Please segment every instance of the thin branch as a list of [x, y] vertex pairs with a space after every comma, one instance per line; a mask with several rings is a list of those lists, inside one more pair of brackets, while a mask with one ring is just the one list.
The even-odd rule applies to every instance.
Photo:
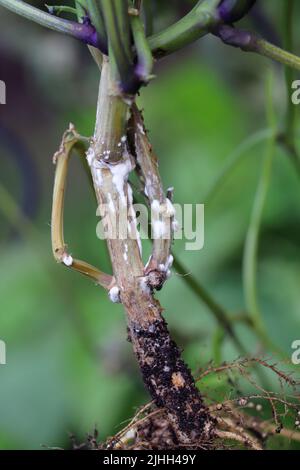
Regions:
[[237, 29], [229, 25], [222, 24], [212, 28], [211, 32], [222, 40], [226, 44], [240, 49], [246, 52], [253, 52], [271, 59], [284, 65], [300, 71], [300, 57], [297, 56], [259, 37], [253, 32]]
[[171, 53], [193, 42], [208, 33], [210, 29], [220, 21], [220, 19], [216, 12], [217, 7], [221, 0], [205, 0], [203, 1], [199, 1], [193, 9], [185, 16], [177, 22], [163, 31], [153, 35], [148, 38], [149, 45], [153, 53], [157, 58]]
[[86, 0], [88, 11], [91, 21], [97, 32], [103, 44], [107, 44], [107, 36], [105, 28], [104, 20], [102, 11], [101, 9], [100, 0]]
[[268, 96], [267, 104], [268, 106], [268, 118], [270, 126], [274, 130], [269, 140], [264, 159], [259, 182], [255, 196], [254, 204], [246, 237], [243, 261], [243, 278], [246, 306], [252, 318], [257, 331], [264, 331], [263, 324], [257, 298], [257, 283], [256, 278], [258, 241], [263, 212], [270, 182], [272, 166], [276, 142], [276, 125], [274, 121], [272, 101], [272, 87], [269, 82], [267, 90]]
[[239, 339], [236, 335], [234, 331], [229, 317], [227, 312], [218, 304], [214, 300], [202, 285], [190, 274], [186, 275], [187, 271], [178, 259], [175, 256], [174, 259], [173, 266], [179, 274], [185, 274], [182, 278], [188, 285], [191, 289], [202, 301], [209, 309], [213, 314], [220, 325], [222, 326], [232, 339], [236, 346], [243, 355], [247, 354], [244, 348]]
[[138, 60], [137, 64], [135, 68], [135, 73], [140, 81], [147, 84], [154, 75], [151, 75], [153, 66], [153, 57], [147, 39], [146, 39], [144, 26], [141, 20], [139, 11], [131, 8], [130, 13], [130, 20], [132, 32]]
[[247, 138], [239, 145], [236, 148], [225, 160], [225, 164], [217, 175], [204, 195], [203, 200], [206, 204], [210, 203], [217, 193], [221, 188], [232, 171], [238, 164], [245, 155], [255, 146], [269, 138], [270, 138], [274, 131], [270, 129], [263, 129], [256, 132]]
[[113, 280], [112, 276], [104, 273], [88, 263], [73, 258], [69, 253], [66, 245], [64, 241], [63, 219], [64, 211], [64, 200], [66, 179], [69, 160], [72, 151], [81, 140], [81, 138], [76, 132], [71, 124], [69, 129], [65, 132], [63, 138], [59, 151], [55, 153], [53, 161], [56, 165], [55, 180], [53, 194], [53, 200], [51, 224], [51, 231], [52, 247], [54, 258], [59, 262], [70, 268], [75, 270], [87, 276], [107, 290], [111, 287]]
[[249, 12], [256, 2], [256, 0], [222, 0], [218, 8], [219, 13], [222, 19], [225, 23], [229, 23], [231, 24], [238, 21], [247, 14], [250, 13]]
[[0, 0], [0, 5], [21, 16], [57, 32], [63, 33], [102, 50], [105, 49], [105, 45], [101, 43], [100, 39], [94, 27], [87, 21], [83, 23], [79, 23], [54, 16], [28, 4], [20, 0]]
[[[300, 177], [300, 161], [299, 154], [296, 147], [295, 138], [296, 126], [297, 108], [293, 103], [291, 97], [292, 84], [294, 79], [294, 70], [287, 66], [285, 68], [286, 94], [286, 114], [284, 131], [279, 138], [279, 143], [281, 143], [288, 154], [291, 158], [292, 163], [293, 163], [298, 174]], [[285, 0], [283, 7], [283, 18], [284, 40], [284, 46], [288, 51], [293, 52], [294, 46], [293, 28], [294, 24], [295, 2], [294, 0]]]
[[109, 55], [111, 62], [115, 81], [119, 83], [123, 92], [131, 94], [135, 93], [138, 87], [136, 78], [134, 74], [134, 67], [131, 46], [130, 29], [128, 9], [128, 0], [101, 0], [101, 6], [104, 18], [109, 44]]
[[164, 193], [163, 187], [158, 167], [158, 161], [153, 151], [147, 135], [142, 116], [136, 105], [133, 105], [131, 110], [130, 133], [129, 135], [132, 142], [135, 156], [137, 161], [139, 176], [144, 186], [144, 192], [151, 206], [151, 218], [153, 247], [151, 256], [145, 268], [145, 274], [148, 274], [151, 286], [159, 291], [168, 276], [173, 259], [170, 253], [173, 236], [173, 229], [172, 229], [175, 210], [170, 200]]

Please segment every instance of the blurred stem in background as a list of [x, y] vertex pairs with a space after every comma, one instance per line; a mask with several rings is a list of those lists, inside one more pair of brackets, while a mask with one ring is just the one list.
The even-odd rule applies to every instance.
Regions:
[[248, 137], [239, 145], [233, 151], [230, 155], [225, 158], [225, 163], [213, 181], [204, 195], [203, 200], [206, 205], [210, 204], [227, 179], [235, 168], [247, 154], [251, 150], [257, 145], [263, 142], [268, 139], [272, 136], [273, 130], [271, 129], [262, 129], [257, 131]]
[[[291, 96], [292, 84], [295, 76], [293, 68], [285, 67], [286, 92], [287, 98], [287, 107], [285, 124], [284, 133], [282, 141], [295, 166], [299, 176], [300, 176], [300, 161], [295, 142], [296, 121], [297, 113], [297, 107], [292, 103]], [[293, 28], [294, 24], [295, 2], [294, 0], [285, 0], [283, 7], [283, 21], [284, 43], [284, 48], [293, 53], [294, 47]]]
[[44, 273], [47, 274], [47, 279], [49, 283], [59, 295], [59, 297], [65, 306], [64, 311], [72, 327], [74, 328], [84, 347], [89, 354], [93, 362], [98, 363], [97, 345], [93, 344], [92, 338], [77, 306], [74, 296], [70, 295], [69, 291], [66, 287], [66, 283], [62, 284], [57, 278], [54, 263], [49, 264], [49, 257], [48, 252], [45, 248], [45, 243], [43, 235], [31, 220], [24, 213], [22, 208], [2, 183], [0, 181], [0, 211], [8, 221], [18, 232], [25, 242], [34, 247], [34, 249], [40, 260], [45, 265]]
[[257, 286], [257, 263], [259, 235], [261, 226], [263, 213], [270, 183], [272, 167], [276, 145], [276, 118], [273, 106], [273, 76], [271, 71], [268, 75], [266, 87], [267, 105], [267, 118], [269, 127], [273, 130], [267, 144], [265, 156], [262, 164], [259, 181], [254, 199], [254, 203], [245, 242], [243, 264], [243, 277], [245, 300], [247, 310], [251, 316], [256, 331], [265, 336], [265, 329], [258, 301]]
[[217, 321], [219, 325], [230, 337], [240, 353], [243, 354], [247, 354], [246, 350], [235, 333], [233, 328], [231, 319], [225, 309], [218, 304], [210, 295], [204, 287], [195, 279], [193, 275], [187, 273], [186, 275], [187, 271], [178, 259], [174, 255], [174, 260], [173, 265], [176, 270], [182, 277], [182, 278], [199, 299], [208, 307], [209, 311], [213, 314]]

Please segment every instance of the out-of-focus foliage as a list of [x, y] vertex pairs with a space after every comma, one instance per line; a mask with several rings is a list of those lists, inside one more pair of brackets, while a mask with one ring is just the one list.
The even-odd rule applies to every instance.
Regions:
[[[1, 10], [0, 79], [6, 81], [8, 93], [7, 105], [0, 108], [1, 146], [1, 192], [9, 191], [0, 201], [0, 338], [7, 343], [7, 366], [0, 366], [0, 448], [38, 448], [43, 445], [68, 447], [68, 430], [82, 437], [96, 425], [102, 437], [115, 433], [121, 422], [133, 415], [134, 407], [147, 401], [130, 346], [126, 341], [126, 325], [121, 307], [110, 304], [104, 293], [85, 279], [55, 264], [51, 257], [49, 228], [53, 171], [51, 158], [68, 123], [72, 120], [81, 134], [92, 135], [99, 74], [84, 46], [25, 22]], [[264, 81], [267, 70], [273, 67], [275, 76], [274, 97], [279, 125], [285, 116], [285, 90], [282, 70], [261, 58], [228, 48], [209, 36], [194, 46], [167, 59], [155, 69], [157, 77], [141, 94], [140, 105], [144, 108], [145, 121], [158, 157], [165, 187], [175, 186], [175, 203], [203, 203], [206, 191], [231, 152], [251, 133], [266, 126], [265, 113]], [[300, 182], [285, 151], [277, 148], [271, 186], [264, 215], [259, 251], [258, 277], [260, 302], [267, 331], [273, 342], [290, 356], [292, 342], [300, 336], [299, 297], [300, 268], [299, 223]], [[183, 241], [175, 242], [174, 251], [187, 267], [210, 291], [214, 298], [232, 314], [239, 314], [245, 310], [241, 276], [242, 251], [265, 146], [260, 144], [247, 154], [205, 210], [205, 248], [199, 252], [186, 252]], [[203, 366], [213, 358], [213, 346], [217, 325], [211, 313], [192, 293], [179, 275], [174, 275], [159, 296], [165, 309], [165, 315], [174, 335], [185, 349], [184, 355], [193, 370]], [[109, 263], [104, 243], [96, 239], [95, 203], [82, 167], [74, 157], [69, 179], [66, 213], [66, 236], [71, 252], [109, 270]], [[36, 188], [35, 199], [27, 202], [28, 223], [15, 213], [8, 195], [21, 207], [26, 186]], [[243, 325], [236, 329], [246, 348], [253, 354], [259, 354], [257, 338]], [[222, 349], [222, 360], [233, 360], [239, 353], [227, 338]], [[211, 385], [223, 397], [230, 393], [230, 384], [216, 380]], [[26, 151], [33, 169], [29, 175], [20, 163]], [[273, 25], [280, 32], [280, 16], [274, 12]], [[171, 19], [166, 5], [165, 20]]]

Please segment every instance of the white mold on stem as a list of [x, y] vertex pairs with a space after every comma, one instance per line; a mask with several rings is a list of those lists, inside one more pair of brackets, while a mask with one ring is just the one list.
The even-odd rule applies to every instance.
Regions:
[[140, 278], [140, 286], [142, 290], [145, 294], [151, 294], [151, 289], [149, 285], [149, 281], [147, 277], [144, 277]]
[[121, 302], [120, 297], [120, 289], [116, 286], [115, 286], [110, 289], [108, 294], [110, 299], [113, 303], [119, 303]]
[[62, 259], [63, 264], [68, 267], [72, 266], [73, 264], [73, 257], [71, 255], [67, 254], [65, 254]]

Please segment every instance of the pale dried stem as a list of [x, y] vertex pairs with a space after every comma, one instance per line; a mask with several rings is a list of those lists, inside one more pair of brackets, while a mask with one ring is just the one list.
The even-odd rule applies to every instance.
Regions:
[[[162, 285], [168, 274], [168, 270], [171, 266], [173, 260], [170, 256], [173, 234], [172, 228], [175, 212], [172, 204], [169, 198], [165, 195], [158, 167], [158, 160], [152, 149], [143, 120], [142, 116], [136, 105], [132, 105], [132, 115], [130, 133], [131, 141], [134, 146], [137, 162], [139, 175], [143, 183], [145, 195], [149, 201], [151, 209], [151, 220], [153, 240], [152, 255], [146, 267], [146, 273], [157, 272], [158, 278], [158, 284]], [[157, 225], [160, 230], [156, 230]]]
[[71, 154], [78, 144], [86, 143], [86, 139], [80, 136], [75, 130], [72, 124], [64, 134], [60, 148], [55, 154], [53, 160], [56, 165], [52, 207], [51, 228], [52, 249], [55, 260], [66, 266], [83, 274], [92, 279], [92, 280], [106, 289], [108, 289], [112, 282], [112, 276], [102, 272], [90, 264], [72, 257], [68, 250], [64, 240], [64, 201], [67, 173], [69, 161]]

